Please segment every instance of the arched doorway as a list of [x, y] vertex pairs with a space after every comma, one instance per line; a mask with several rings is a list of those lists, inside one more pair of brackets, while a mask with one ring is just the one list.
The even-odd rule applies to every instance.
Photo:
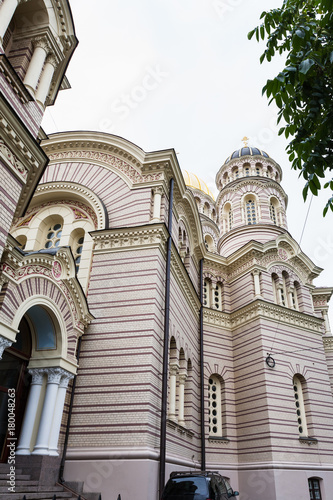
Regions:
[[31, 356], [31, 350], [32, 340], [30, 327], [26, 317], [23, 317], [19, 325], [19, 331], [16, 337], [16, 342], [4, 351], [0, 364], [0, 448], [1, 452], [0, 461], [5, 463], [10, 449], [6, 446], [8, 434], [8, 389], [15, 389], [15, 438], [18, 438], [22, 423], [24, 411], [28, 395], [31, 377], [26, 369]]

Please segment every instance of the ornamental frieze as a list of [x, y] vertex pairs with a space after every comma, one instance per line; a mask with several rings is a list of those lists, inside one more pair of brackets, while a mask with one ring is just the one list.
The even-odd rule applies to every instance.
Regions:
[[74, 219], [78, 220], [82, 219], [87, 220], [89, 216], [97, 230], [97, 218], [95, 212], [91, 208], [84, 204], [80, 202], [72, 200], [57, 200], [46, 202], [38, 206], [38, 208], [35, 207], [31, 209], [27, 210], [26, 215], [28, 215], [15, 226], [16, 228], [21, 227], [28, 226], [31, 221], [37, 213], [41, 210], [46, 207], [57, 205], [65, 205], [72, 210]]
[[142, 174], [127, 162], [110, 154], [93, 151], [70, 150], [70, 151], [51, 153], [49, 155], [50, 160], [57, 161], [75, 159], [87, 160], [92, 162], [97, 161], [109, 165], [125, 174], [130, 179], [132, 183], [140, 183], [156, 181], [163, 179], [163, 172], [144, 174]]
[[16, 158], [12, 152], [6, 145], [3, 140], [0, 140], [0, 156], [6, 164], [11, 166], [12, 170], [19, 175], [19, 177], [26, 181], [28, 176], [28, 171], [26, 167]]
[[[314, 317], [271, 303], [260, 300], [256, 300], [242, 309], [230, 314], [209, 309], [204, 309], [204, 323], [215, 326], [219, 326], [233, 330], [242, 326], [250, 321], [260, 318], [267, 318], [276, 322], [290, 325], [298, 328], [311, 330], [322, 335], [323, 331], [323, 319]], [[332, 347], [333, 345], [333, 335], [332, 337]]]

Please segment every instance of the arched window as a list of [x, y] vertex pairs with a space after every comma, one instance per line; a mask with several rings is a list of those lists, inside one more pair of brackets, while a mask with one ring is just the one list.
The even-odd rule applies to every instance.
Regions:
[[208, 203], [206, 202], [203, 207], [203, 213], [204, 215], [209, 216], [210, 208]]
[[272, 273], [272, 280], [273, 290], [274, 300], [277, 304], [278, 303], [280, 302], [279, 289], [279, 278], [277, 274], [276, 273]]
[[247, 165], [244, 169], [245, 175], [246, 177], [250, 176], [250, 167], [248, 166]]
[[272, 196], [269, 200], [269, 204], [270, 218], [272, 222], [276, 225], [279, 225], [281, 221], [279, 219], [279, 210], [280, 204], [277, 198], [273, 197]]
[[44, 238], [44, 248], [48, 249], [60, 247], [60, 241], [62, 233], [63, 225], [62, 221], [58, 220], [54, 220], [50, 222], [52, 223], [47, 224], [47, 229]]
[[271, 200], [270, 205], [270, 217], [274, 224], [277, 224], [276, 209], [274, 205]]
[[307, 429], [306, 415], [305, 410], [303, 392], [303, 387], [305, 386], [305, 382], [304, 378], [299, 375], [295, 375], [293, 379], [294, 398], [295, 398], [296, 413], [298, 428], [298, 432], [300, 437], [307, 437], [308, 434]]
[[176, 341], [174, 337], [171, 337], [170, 342], [169, 370], [169, 393], [168, 404], [169, 402], [168, 411], [168, 418], [175, 421], [177, 420], [176, 411], [176, 397], [177, 381], [177, 377], [179, 370]]
[[206, 307], [210, 307], [211, 302], [210, 298], [211, 292], [211, 282], [209, 279], [205, 279], [204, 281], [203, 292], [203, 305]]
[[218, 310], [222, 310], [222, 285], [221, 283], [217, 283], [213, 288], [213, 302], [212, 306], [213, 308]]
[[233, 226], [233, 213], [232, 206], [230, 202], [226, 202], [223, 208], [223, 211], [221, 215], [222, 221], [222, 226], [223, 232], [227, 232], [231, 230]]
[[205, 235], [205, 245], [207, 250], [212, 252], [213, 250], [214, 252], [214, 243], [213, 238], [209, 235]]
[[222, 437], [223, 428], [222, 423], [222, 394], [223, 382], [218, 375], [211, 375], [208, 382], [208, 403], [209, 411], [208, 409], [209, 417], [209, 437]]
[[308, 479], [309, 490], [310, 496], [310, 500], [322, 500], [320, 485], [320, 478], [316, 477], [312, 477]]
[[253, 225], [257, 224], [256, 204], [255, 201], [254, 197], [249, 197], [246, 202], [246, 221], [248, 225]]
[[257, 163], [255, 167], [256, 175], [259, 176], [261, 175], [262, 167], [263, 166], [259, 163]]

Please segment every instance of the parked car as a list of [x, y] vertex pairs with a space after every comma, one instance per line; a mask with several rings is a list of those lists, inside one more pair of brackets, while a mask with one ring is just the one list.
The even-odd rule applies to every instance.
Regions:
[[208, 471], [204, 471], [202, 472], [172, 472], [168, 481], [165, 486], [162, 496], [162, 500], [226, 500], [239, 495], [238, 491], [233, 491], [228, 481], [228, 479], [222, 476], [218, 472]]

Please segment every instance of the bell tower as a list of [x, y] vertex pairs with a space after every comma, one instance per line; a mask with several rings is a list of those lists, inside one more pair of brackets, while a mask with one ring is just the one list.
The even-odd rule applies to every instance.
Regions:
[[273, 239], [287, 231], [286, 209], [287, 205], [287, 196], [280, 184], [282, 177], [281, 167], [265, 152], [255, 147], [248, 146], [246, 136], [244, 147], [233, 152], [226, 160], [216, 175], [216, 183], [219, 193], [216, 202], [220, 223], [220, 238], [218, 244], [218, 251], [222, 256], [227, 256], [251, 240], [255, 240], [259, 242], [264, 243]]

